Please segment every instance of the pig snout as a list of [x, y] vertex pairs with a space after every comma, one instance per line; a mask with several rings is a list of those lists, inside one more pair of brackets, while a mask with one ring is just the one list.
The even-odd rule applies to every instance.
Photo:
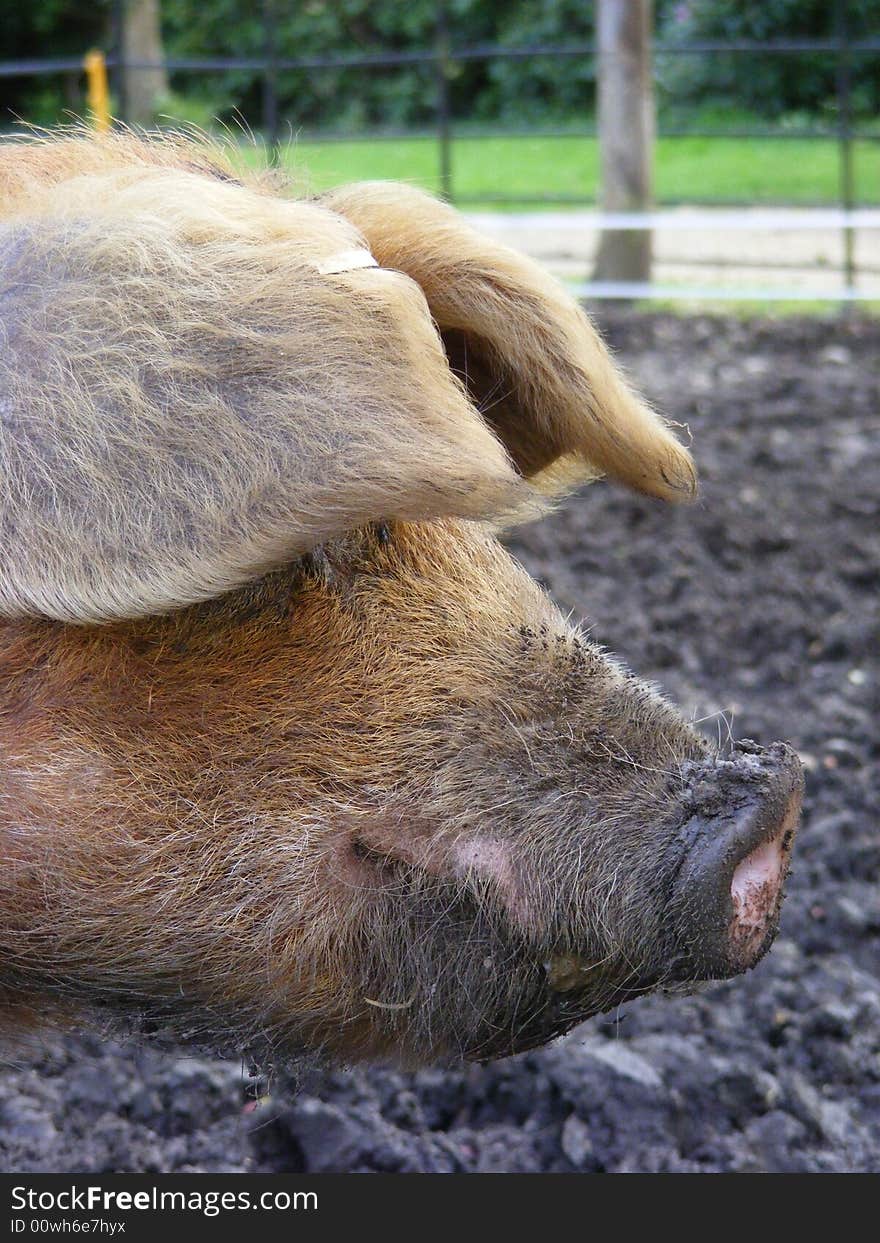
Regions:
[[693, 767], [689, 775], [687, 804], [690, 812], [682, 828], [685, 855], [674, 884], [673, 896], [678, 954], [673, 968], [676, 980], [725, 979], [753, 967], [770, 947], [777, 930], [785, 880], [799, 820], [803, 788], [802, 768], [795, 751], [780, 742], [765, 750], [745, 740], [735, 746], [731, 758]]

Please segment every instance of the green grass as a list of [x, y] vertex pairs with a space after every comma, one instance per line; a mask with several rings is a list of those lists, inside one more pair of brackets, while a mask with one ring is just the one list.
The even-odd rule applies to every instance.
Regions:
[[[656, 150], [656, 195], [658, 201], [739, 201], [752, 204], [835, 204], [839, 193], [838, 149], [832, 140], [693, 138], [661, 138]], [[528, 199], [554, 196], [590, 202], [597, 196], [599, 167], [597, 140], [575, 136], [550, 137], [456, 137], [451, 152], [454, 197], [488, 204], [494, 196]], [[441, 187], [437, 143], [431, 139], [405, 138], [338, 142], [305, 139], [294, 142], [283, 150], [283, 164], [297, 179], [316, 191], [347, 181], [373, 178], [406, 180], [437, 192]], [[855, 142], [854, 161], [858, 202], [865, 205], [880, 204], [880, 143]]]

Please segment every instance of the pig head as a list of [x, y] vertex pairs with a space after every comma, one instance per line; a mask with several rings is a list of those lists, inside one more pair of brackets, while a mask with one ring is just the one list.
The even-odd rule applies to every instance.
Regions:
[[0, 459], [5, 485], [0, 508], [0, 1019], [10, 1033], [29, 1024], [106, 1017], [270, 1060], [314, 1051], [344, 1061], [378, 1057], [405, 1062], [504, 1055], [545, 1041], [588, 1015], [651, 989], [733, 975], [755, 964], [773, 940], [801, 797], [801, 768], [787, 746], [741, 743], [723, 758], [666, 702], [573, 628], [495, 539], [500, 526], [534, 517], [572, 487], [603, 473], [664, 500], [688, 499], [696, 489], [690, 457], [663, 422], [628, 389], [582, 311], [532, 263], [479, 237], [447, 206], [402, 185], [361, 184], [306, 202], [234, 173], [217, 154], [175, 141], [73, 137], [0, 146]]

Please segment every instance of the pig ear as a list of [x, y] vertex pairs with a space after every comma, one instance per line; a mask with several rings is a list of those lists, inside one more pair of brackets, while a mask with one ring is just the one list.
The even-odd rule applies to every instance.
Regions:
[[635, 489], [671, 501], [691, 499], [697, 489], [691, 457], [659, 418], [628, 388], [587, 317], [559, 285], [531, 260], [476, 233], [453, 209], [417, 189], [393, 183], [375, 182], [348, 186], [328, 193], [323, 201], [355, 223], [380, 263], [405, 272], [420, 284], [443, 339], [453, 369], [462, 378], [481, 414], [502, 439], [521, 472], [542, 490], [552, 494], [604, 472]]
[[130, 169], [79, 178], [16, 208], [15, 219], [0, 224], [0, 473], [0, 613], [99, 622], [159, 613], [221, 594], [346, 531], [377, 520], [457, 517], [498, 520], [534, 505], [534, 495], [451, 371], [422, 293], [406, 275], [379, 269], [353, 226], [324, 207], [282, 200], [184, 171]]

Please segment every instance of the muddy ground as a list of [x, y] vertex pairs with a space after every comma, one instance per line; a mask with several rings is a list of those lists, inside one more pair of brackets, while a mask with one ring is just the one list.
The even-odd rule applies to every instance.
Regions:
[[878, 824], [877, 642], [880, 565], [880, 321], [765, 321], [620, 315], [606, 319], [608, 335], [631, 372], [666, 412], [690, 425], [704, 486], [698, 507], [677, 513], [600, 485], [512, 544], [565, 608], [591, 619], [595, 635], [663, 687], [711, 731], [794, 742], [809, 770], [805, 818], [777, 945], [755, 972], [688, 998], [649, 997], [586, 1024], [550, 1048], [489, 1066], [406, 1075], [384, 1071], [314, 1074], [301, 1081], [253, 1085], [239, 1064], [85, 1039], [47, 1041], [42, 1056], [0, 1070], [0, 1167], [17, 1171], [863, 1171], [880, 1169], [880, 831]]

